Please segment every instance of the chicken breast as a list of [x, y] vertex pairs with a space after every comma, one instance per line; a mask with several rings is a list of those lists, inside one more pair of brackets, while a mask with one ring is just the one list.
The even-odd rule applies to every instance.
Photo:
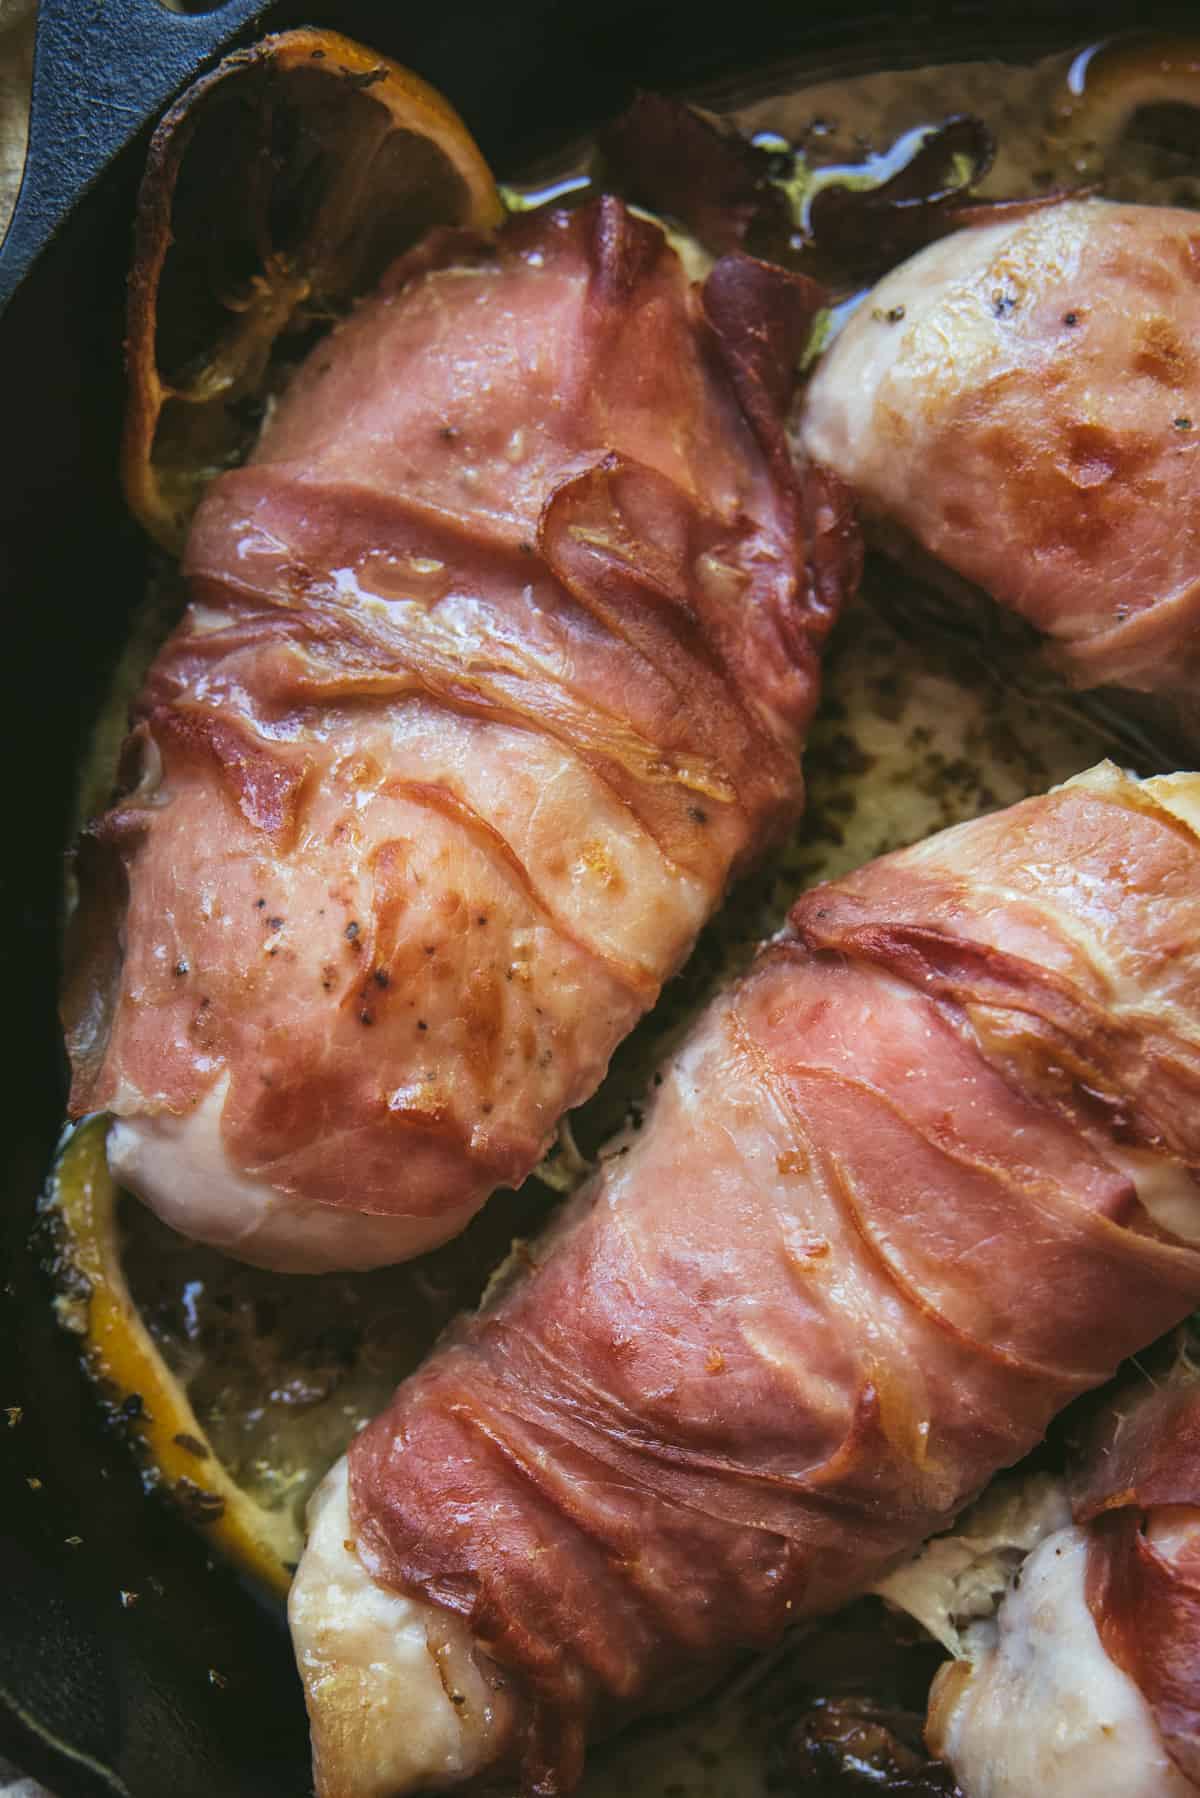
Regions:
[[1167, 1382], [1123, 1389], [1106, 1409], [1075, 1488], [1075, 1522], [1050, 1534], [1027, 1559], [993, 1622], [973, 1630], [968, 1657], [948, 1664], [935, 1681], [929, 1713], [929, 1742], [952, 1766], [967, 1798], [1077, 1798], [1192, 1798], [1200, 1789], [1200, 1383], [1185, 1362]]
[[820, 297], [810, 283], [735, 255], [694, 288], [659, 228], [608, 200], [513, 221], [494, 242], [443, 231], [393, 268], [376, 294], [311, 354], [271, 416], [251, 463], [216, 480], [197, 516], [184, 560], [192, 604], [148, 675], [125, 754], [125, 795], [85, 834], [64, 1011], [74, 1072], [71, 1112], [111, 1111], [114, 1171], [179, 1229], [247, 1260], [287, 1269], [370, 1266], [419, 1253], [458, 1231], [496, 1185], [520, 1183], [546, 1148], [561, 1114], [593, 1091], [616, 1044], [655, 999], [735, 873], [796, 814], [802, 799], [799, 753], [817, 695], [817, 649], [857, 571], [854, 533], [836, 480], [795, 473], [783, 434], [796, 357]]
[[[709, 1010], [658, 1078], [644, 1126], [616, 1143], [545, 1241], [525, 1250], [481, 1311], [452, 1330], [330, 1477], [292, 1594], [292, 1626], [310, 1708], [321, 1798], [383, 1797], [372, 1767], [386, 1763], [391, 1794], [472, 1773], [516, 1777], [526, 1792], [565, 1793], [579, 1776], [587, 1742], [628, 1719], [681, 1704], [798, 1621], [829, 1611], [874, 1584], [1040, 1438], [1053, 1414], [1200, 1301], [1200, 776], [1137, 783], [1107, 764], [1047, 795], [952, 830], [803, 896], [783, 933]], [[459, 1684], [428, 1704], [429, 1679], [395, 1680], [376, 1628], [378, 1591], [403, 1606], [403, 1639], [467, 1646], [485, 1696]], [[349, 1479], [348, 1534], [320, 1522]], [[431, 1759], [419, 1743], [450, 1732], [454, 1749]], [[368, 1718], [372, 1749], [361, 1763], [351, 1744]], [[449, 1731], [453, 1704], [469, 1740]]]
[[1086, 1602], [1088, 1532], [1073, 1526], [1049, 1537], [1029, 1558], [975, 1662], [955, 1662], [941, 1675], [930, 1719], [929, 1746], [952, 1766], [966, 1798], [1130, 1798], [1193, 1798], [1197, 1789], [1170, 1761], [1150, 1708], [1132, 1679], [1107, 1656]]
[[922, 251], [888, 275], [861, 305], [820, 363], [808, 393], [801, 435], [808, 452], [852, 483], [885, 547], [913, 546], [1009, 607], [1045, 635], [1055, 664], [1076, 687], [1117, 686], [1176, 696], [1192, 733], [1200, 718], [1194, 695], [1200, 664], [1200, 525], [1194, 504], [1200, 459], [1200, 216], [1191, 211], [1086, 201], [1060, 203], [1018, 218], [959, 232]]

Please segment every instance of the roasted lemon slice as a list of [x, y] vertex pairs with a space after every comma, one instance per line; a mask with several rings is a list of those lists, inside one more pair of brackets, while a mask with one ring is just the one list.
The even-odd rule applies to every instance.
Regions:
[[57, 1306], [60, 1322], [85, 1339], [87, 1367], [116, 1416], [124, 1422], [143, 1453], [148, 1485], [166, 1485], [189, 1519], [210, 1533], [215, 1543], [250, 1574], [278, 1591], [285, 1591], [303, 1542], [301, 1522], [289, 1505], [268, 1511], [232, 1479], [221, 1463], [180, 1382], [166, 1364], [130, 1294], [123, 1269], [117, 1221], [118, 1191], [105, 1158], [106, 1119], [98, 1116], [75, 1128], [64, 1141], [41, 1207], [54, 1225]]
[[460, 1238], [418, 1261], [366, 1274], [286, 1275], [248, 1267], [177, 1235], [116, 1185], [107, 1167], [105, 1117], [93, 1117], [65, 1134], [41, 1203], [60, 1322], [80, 1339], [86, 1369], [141, 1462], [145, 1486], [165, 1492], [209, 1541], [255, 1580], [282, 1594], [302, 1547], [304, 1507], [312, 1488], [359, 1428], [387, 1402], [397, 1382], [418, 1364], [451, 1317], [477, 1302], [493, 1270], [514, 1242], [540, 1227], [550, 1195], [533, 1180], [519, 1193], [500, 1193]]
[[376, 282], [390, 261], [437, 224], [492, 228], [503, 214], [492, 174], [462, 121], [444, 98], [413, 73], [336, 33], [304, 29], [276, 35], [233, 55], [188, 90], [165, 115], [153, 138], [140, 194], [126, 336], [129, 395], [122, 464], [125, 493], [134, 513], [161, 544], [177, 552], [204, 484], [245, 455], [266, 403], [315, 336]]

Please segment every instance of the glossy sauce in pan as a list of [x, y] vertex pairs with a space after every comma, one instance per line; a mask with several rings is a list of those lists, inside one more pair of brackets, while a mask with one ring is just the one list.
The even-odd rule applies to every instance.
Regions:
[[[514, 1235], [530, 1234], [616, 1126], [638, 1121], [637, 1101], [668, 1041], [783, 917], [798, 889], [949, 824], [1038, 791], [1123, 748], [1049, 677], [1006, 660], [975, 629], [931, 635], [919, 622], [921, 597], [894, 568], [869, 563], [862, 596], [839, 627], [826, 667], [825, 696], [806, 757], [809, 806], [791, 841], [734, 893], [655, 1012], [617, 1054], [601, 1092], [576, 1115], [544, 1171], [517, 1195], [499, 1194], [461, 1240], [419, 1262], [374, 1274], [290, 1278], [241, 1267], [178, 1239], [131, 1200], [122, 1212], [128, 1280], [164, 1356], [182, 1379], [220, 1457], [265, 1503], [296, 1505], [458, 1308], [474, 1301]], [[1064, 132], [1058, 112], [1085, 65], [1061, 56], [1031, 68], [988, 62], [869, 75], [819, 86], [712, 98], [749, 133], [773, 132], [805, 147], [813, 164], [860, 165], [913, 129], [961, 111], [979, 114], [997, 137], [998, 155], [981, 193], [1014, 196], [1097, 178], [1109, 197], [1200, 206], [1200, 152], [1166, 144], [1160, 128], [1127, 136], [1108, 158], [1083, 135]], [[746, 1798], [777, 1789], [781, 1715], [811, 1692], [821, 1654], [753, 1672], [694, 1716], [633, 1732], [594, 1756], [582, 1789], [587, 1798]], [[103, 805], [128, 702], [179, 598], [165, 575], [129, 648], [81, 785], [81, 815]], [[573, 174], [570, 158], [529, 183], [530, 194]]]

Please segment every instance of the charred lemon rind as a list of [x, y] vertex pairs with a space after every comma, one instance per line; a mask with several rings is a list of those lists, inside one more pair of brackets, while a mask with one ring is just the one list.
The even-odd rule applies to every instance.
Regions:
[[[304, 347], [310, 330], [331, 324], [378, 278], [380, 260], [391, 260], [434, 223], [488, 230], [500, 223], [504, 209], [491, 172], [463, 122], [444, 97], [412, 72], [335, 32], [302, 29], [273, 35], [231, 56], [189, 88], [164, 116], [152, 140], [139, 197], [127, 312], [128, 401], [120, 467], [128, 505], [153, 538], [175, 555], [181, 550], [192, 513], [208, 481], [243, 458], [254, 439], [265, 403], [286, 376], [285, 338]], [[182, 313], [185, 355], [164, 355], [164, 337], [177, 322]], [[300, 193], [305, 228], [289, 235], [288, 204]], [[203, 134], [219, 106], [239, 129]], [[208, 155], [222, 157], [222, 180], [192, 164]], [[364, 117], [369, 118], [370, 156], [358, 156]], [[329, 150], [339, 135], [345, 138], [341, 160]], [[171, 281], [177, 264], [187, 279]]]
[[216, 1453], [181, 1384], [162, 1357], [129, 1292], [122, 1266], [118, 1213], [120, 1190], [107, 1165], [106, 1142], [109, 1118], [98, 1114], [65, 1131], [39, 1207], [59, 1322], [80, 1340], [83, 1365], [112, 1423], [129, 1442], [139, 1461], [144, 1488], [165, 1493], [192, 1525], [247, 1575], [281, 1596], [286, 1592], [303, 1544], [301, 1520], [288, 1508], [268, 1511], [231, 1477]]

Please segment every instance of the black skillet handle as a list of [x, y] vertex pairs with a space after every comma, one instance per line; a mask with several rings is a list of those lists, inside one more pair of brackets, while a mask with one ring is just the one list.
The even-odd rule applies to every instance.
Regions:
[[0, 247], [0, 312], [63, 219], [107, 164], [201, 67], [265, 9], [270, 0], [228, 0], [203, 14], [171, 11], [158, 0], [39, 0], [28, 151], [22, 184], [7, 235]]

